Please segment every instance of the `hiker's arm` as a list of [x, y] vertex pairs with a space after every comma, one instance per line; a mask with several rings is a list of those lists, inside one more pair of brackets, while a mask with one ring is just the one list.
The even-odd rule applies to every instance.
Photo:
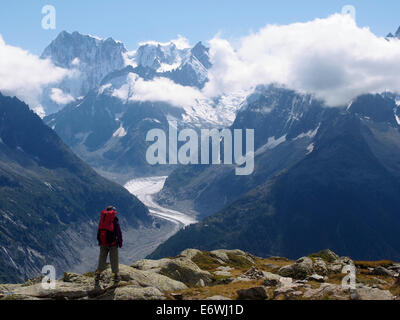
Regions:
[[114, 223], [116, 234], [117, 239], [117, 243], [120, 249], [122, 247], [123, 243], [123, 241], [121, 229], [119, 223], [118, 218], [115, 218]]

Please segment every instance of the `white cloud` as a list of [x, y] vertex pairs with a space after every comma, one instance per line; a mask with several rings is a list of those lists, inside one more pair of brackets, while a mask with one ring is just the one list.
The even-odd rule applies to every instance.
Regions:
[[60, 105], [64, 105], [69, 103], [75, 101], [75, 99], [72, 95], [64, 93], [61, 89], [57, 88], [52, 88], [51, 90], [50, 97], [54, 102]]
[[55, 66], [48, 60], [42, 60], [38, 57], [17, 47], [11, 46], [6, 44], [0, 34], [0, 90], [3, 94], [16, 96], [30, 105], [32, 109], [40, 108], [40, 96], [44, 87], [52, 83], [58, 82], [65, 77], [71, 75], [70, 71]]
[[[227, 40], [217, 37], [209, 41], [210, 47], [210, 55], [213, 65], [209, 73], [210, 80], [202, 91], [195, 89], [181, 86], [167, 79], [156, 79], [152, 81], [145, 81], [136, 77], [130, 86], [121, 87], [115, 94], [137, 100], [163, 101], [180, 106], [194, 106], [197, 100], [204, 100], [223, 95], [228, 95], [243, 91], [248, 91], [258, 85], [276, 83], [301, 92], [311, 93], [331, 106], [347, 105], [349, 101], [364, 93], [379, 93], [387, 90], [400, 93], [400, 39], [387, 40], [374, 34], [367, 28], [359, 28], [350, 15], [336, 14], [324, 19], [316, 19], [309, 22], [286, 25], [269, 25], [239, 40], [235, 46]], [[189, 44], [186, 39], [181, 37], [181, 47], [185, 47]]]
[[384, 38], [375, 36], [368, 28], [359, 28], [349, 15], [336, 14], [324, 19], [317, 19], [313, 21], [280, 26], [276, 25], [269, 25], [257, 32], [241, 39], [237, 48], [225, 39], [215, 38], [210, 41], [210, 52], [213, 66], [210, 72], [210, 81], [202, 91], [208, 97], [253, 87], [259, 84], [278, 83], [299, 91], [310, 92], [323, 99], [331, 106], [341, 105], [361, 94], [371, 92], [382, 92], [386, 90], [400, 92], [400, 40], [396, 39], [388, 41]]
[[146, 45], [150, 45], [159, 46], [157, 45], [164, 46], [168, 46], [172, 44], [173, 43], [178, 48], [176, 49], [182, 50], [190, 48], [190, 45], [189, 40], [181, 35], [178, 35], [178, 37], [168, 42], [163, 42], [151, 41], [153, 40], [141, 42], [140, 41], [139, 46]]
[[151, 81], [146, 81], [135, 74], [129, 74], [127, 83], [123, 85], [118, 89], [114, 89], [113, 96], [120, 98], [121, 100], [138, 101], [151, 101], [156, 102], [160, 101], [169, 103], [172, 105], [185, 107], [194, 105], [198, 99], [202, 99], [202, 93], [197, 89], [177, 84], [166, 78], [156, 78]]

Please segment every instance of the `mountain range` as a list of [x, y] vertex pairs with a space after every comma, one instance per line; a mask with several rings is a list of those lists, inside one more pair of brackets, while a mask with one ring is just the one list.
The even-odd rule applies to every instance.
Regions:
[[271, 87], [251, 100], [238, 114], [234, 127], [254, 127], [259, 130], [255, 163], [255, 173], [248, 178], [234, 176], [233, 168], [211, 168], [187, 167], [178, 169], [169, 177], [159, 198], [166, 204], [172, 199], [186, 204], [192, 198], [192, 207], [208, 218], [179, 232], [159, 247], [150, 257], [172, 256], [186, 246], [202, 249], [212, 249], [218, 247], [228, 249], [237, 248], [248, 250], [254, 254], [267, 256], [282, 255], [290, 257], [303, 254], [308, 250], [330, 247], [344, 255], [352, 255], [360, 259], [400, 258], [400, 243], [397, 236], [400, 225], [399, 205], [400, 179], [400, 141], [399, 110], [396, 96], [386, 94], [361, 96], [342, 108], [329, 108], [305, 95], [297, 94], [289, 90]]
[[[178, 48], [174, 42], [163, 44], [150, 42], [143, 44], [134, 52], [127, 52], [123, 45], [110, 39], [98, 40], [75, 32], [71, 34], [63, 32], [45, 49], [43, 56], [52, 60], [55, 64], [71, 69], [71, 60], [88, 61], [79, 65], [82, 76], [79, 81], [85, 82], [85, 88], [81, 87], [79, 93], [74, 92], [75, 84], [63, 83], [56, 89], [72, 95], [74, 100], [68, 104], [61, 110], [44, 118], [45, 123], [55, 130], [65, 143], [79, 156], [93, 167], [102, 172], [111, 173], [112, 177], [127, 177], [154, 175], [165, 175], [172, 171], [174, 167], [162, 166], [149, 166], [145, 158], [147, 147], [151, 144], [145, 142], [146, 133], [151, 129], [159, 128], [167, 131], [170, 121], [176, 121], [180, 128], [211, 128], [228, 126], [235, 120], [235, 113], [245, 99], [245, 93], [239, 93], [214, 99], [199, 99], [192, 105], [183, 106], [170, 102], [142, 100], [137, 98], [136, 85], [138, 80], [145, 85], [156, 79], [163, 79], [188, 88], [202, 88], [208, 80], [208, 70], [211, 66], [209, 51], [200, 41], [192, 48]], [[118, 56], [117, 65], [110, 65], [113, 55]], [[101, 73], [103, 77], [100, 81], [99, 70], [113, 70], [107, 74]], [[93, 46], [91, 50], [82, 50], [81, 46]], [[88, 59], [87, 52], [93, 52]], [[92, 56], [96, 63], [90, 63]], [[97, 64], [104, 66], [97, 69]], [[93, 78], [97, 81], [86, 81]], [[124, 68], [122, 62], [124, 58], [125, 64]], [[64, 52], [71, 54], [60, 54]]]
[[[199, 101], [196, 106], [178, 107], [172, 103], [143, 101], [136, 100], [135, 84], [137, 80], [150, 81], [164, 77], [180, 85], [201, 88], [207, 81], [207, 71], [211, 66], [208, 49], [199, 42], [194, 48], [184, 48], [173, 43], [143, 43], [133, 52], [123, 51], [126, 66], [110, 73], [82, 99], [78, 99], [62, 110], [44, 119], [78, 155], [102, 173], [142, 175], [168, 175], [164, 188], [155, 198], [163, 206], [194, 214], [205, 220], [180, 232], [158, 248], [151, 257], [162, 257], [176, 254], [188, 245], [205, 250], [216, 248], [239, 248], [259, 255], [283, 255], [292, 257], [329, 247], [344, 255], [348, 254], [358, 258], [372, 259], [382, 257], [399, 258], [399, 245], [394, 234], [398, 223], [396, 192], [398, 187], [397, 166], [397, 144], [399, 124], [398, 97], [389, 93], [361, 96], [344, 106], [333, 108], [309, 94], [300, 93], [275, 85], [256, 87], [252, 92], [213, 101]], [[250, 176], [236, 176], [234, 165], [214, 166], [195, 165], [183, 166], [149, 166], [145, 159], [145, 133], [152, 128], [166, 129], [172, 120], [177, 122], [179, 128], [222, 128], [255, 130], [255, 172]]]

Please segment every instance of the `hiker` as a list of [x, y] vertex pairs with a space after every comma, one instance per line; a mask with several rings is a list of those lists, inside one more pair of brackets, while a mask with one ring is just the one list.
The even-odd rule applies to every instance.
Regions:
[[98, 288], [101, 274], [106, 268], [106, 264], [107, 256], [110, 255], [111, 268], [113, 275], [113, 279], [114, 285], [118, 284], [120, 280], [119, 271], [118, 252], [118, 248], [122, 248], [122, 234], [118, 220], [117, 216], [117, 211], [113, 206], [109, 206], [107, 209], [102, 211], [99, 225], [98, 229], [97, 238], [100, 248], [100, 252], [97, 271], [96, 270], [95, 285]]

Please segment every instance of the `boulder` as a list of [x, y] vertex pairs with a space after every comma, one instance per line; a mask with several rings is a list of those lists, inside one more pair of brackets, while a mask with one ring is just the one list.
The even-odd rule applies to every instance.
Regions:
[[311, 259], [307, 257], [303, 257], [299, 259], [294, 263], [294, 264], [282, 267], [279, 271], [278, 273], [283, 277], [288, 277], [296, 279], [305, 279], [314, 272], [313, 267], [313, 263]]
[[247, 260], [249, 263], [254, 264], [254, 257], [251, 255], [241, 250], [237, 250], [215, 250], [210, 252], [211, 256], [220, 260], [226, 263], [229, 263], [230, 261], [229, 255], [236, 255], [241, 257]]
[[357, 293], [359, 296], [361, 301], [362, 300], [394, 300], [394, 296], [387, 290], [382, 290], [377, 288], [373, 288], [364, 286], [360, 288], [357, 288]]
[[57, 281], [54, 289], [44, 289], [41, 283], [30, 286], [17, 288], [13, 292], [14, 295], [34, 297], [38, 298], [61, 299], [69, 300], [70, 299], [79, 299], [88, 296], [93, 289], [93, 285], [87, 284], [70, 283], [61, 281]]
[[350, 298], [350, 294], [348, 290], [344, 289], [341, 285], [336, 285], [334, 284], [322, 283], [319, 288], [314, 289], [310, 288], [305, 291], [303, 297], [303, 298], [315, 300], [319, 300], [328, 298], [336, 300], [347, 300]]
[[211, 251], [210, 254], [211, 256], [220, 260], [224, 262], [225, 263], [229, 261], [229, 258], [226, 252], [226, 250], [213, 250], [215, 251]]
[[326, 249], [310, 255], [310, 257], [316, 258], [320, 258], [330, 263], [332, 263], [339, 259], [339, 256], [335, 253], [332, 251], [328, 249]]
[[314, 274], [310, 276], [307, 279], [307, 281], [324, 282], [325, 280], [326, 279], [322, 276], [317, 274]]
[[206, 285], [203, 279], [201, 279], [197, 282], [196, 286], [203, 287], [207, 286]]
[[396, 273], [400, 273], [400, 263], [394, 263], [394, 264], [388, 267], [388, 269]]
[[[187, 286], [183, 283], [171, 278], [161, 274], [155, 273], [157, 272], [139, 270], [125, 265], [119, 265], [120, 271], [121, 280], [127, 282], [132, 285], [136, 285], [138, 287], [154, 287], [164, 292], [169, 291], [177, 291], [187, 289]], [[104, 274], [105, 282], [111, 283], [112, 277], [111, 269], [108, 269], [102, 273]]]
[[137, 269], [144, 271], [151, 271], [159, 273], [162, 268], [171, 261], [171, 259], [165, 258], [166, 259], [154, 260], [142, 259], [132, 264], [131, 267]]
[[247, 289], [241, 289], [237, 291], [238, 296], [239, 300], [264, 300], [269, 298], [268, 292], [266, 288], [263, 286], [257, 286], [259, 287], [255, 287]]
[[113, 296], [113, 300], [165, 300], [166, 298], [160, 290], [156, 288], [152, 287], [147, 287], [143, 288], [134, 286], [122, 286], [124, 287], [119, 287], [115, 289]]
[[332, 263], [334, 264], [330, 264], [327, 266], [328, 272], [337, 273], [341, 273], [343, 269], [343, 265], [340, 263]]
[[266, 280], [277, 280], [277, 281], [282, 277], [278, 275], [270, 272], [263, 271], [263, 275]]
[[163, 267], [160, 271], [160, 273], [168, 277], [184, 283], [188, 285], [194, 286], [199, 284], [200, 280], [206, 285], [210, 284], [213, 280], [213, 276], [207, 271], [202, 270], [194, 263], [190, 260], [186, 258], [179, 258], [172, 260]]
[[376, 275], [383, 276], [394, 277], [395, 273], [395, 272], [392, 271], [385, 268], [381, 266], [380, 266], [376, 268], [371, 272], [371, 274]]
[[194, 249], [187, 249], [183, 251], [177, 256], [181, 258], [186, 258], [190, 260], [192, 260], [197, 254], [201, 254], [202, 252], [200, 250]]
[[326, 276], [328, 274], [328, 270], [327, 266], [325, 262], [322, 258], [315, 258], [313, 261], [313, 268], [315, 273], [322, 276]]

